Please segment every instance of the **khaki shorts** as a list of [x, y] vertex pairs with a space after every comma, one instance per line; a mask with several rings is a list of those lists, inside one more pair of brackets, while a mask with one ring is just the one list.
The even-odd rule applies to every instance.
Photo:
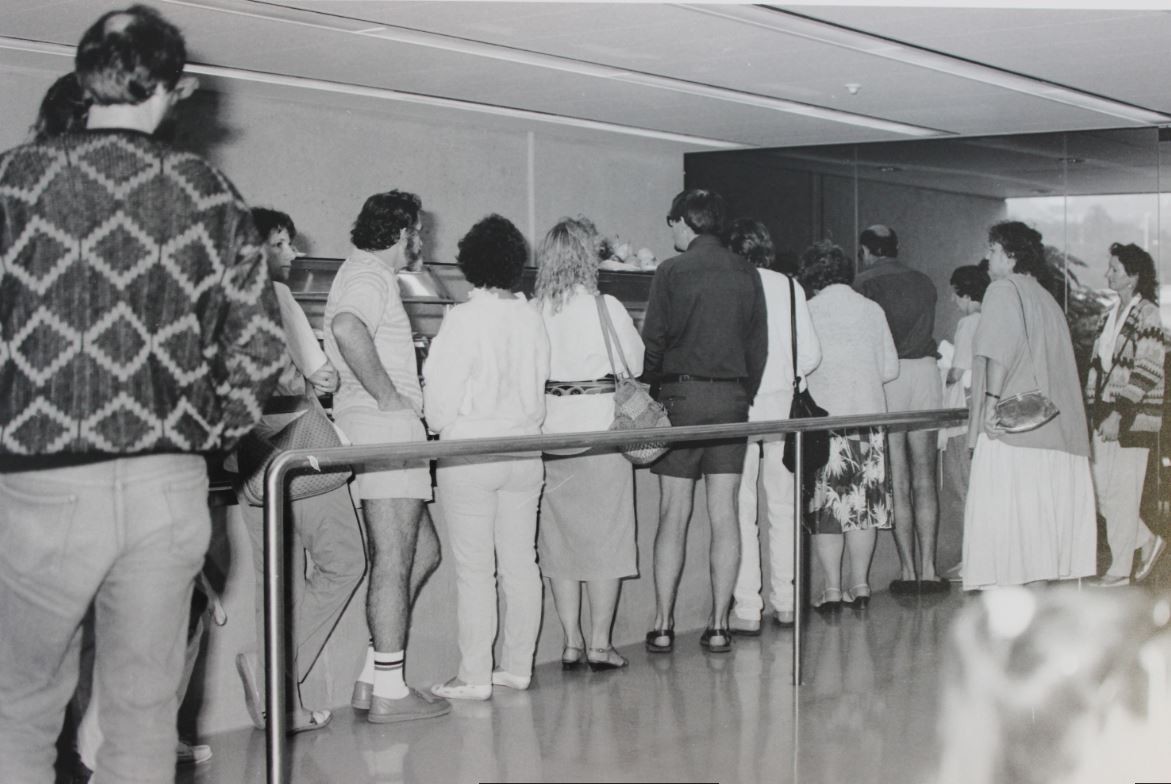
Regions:
[[884, 385], [884, 389], [888, 412], [922, 411], [942, 408], [942, 382], [936, 359], [932, 357], [914, 359], [899, 359], [899, 376]]
[[[354, 445], [385, 443], [409, 443], [426, 441], [426, 434], [420, 418], [411, 410], [384, 412], [373, 408], [357, 407], [335, 412], [335, 422]], [[355, 467], [354, 492], [359, 499], [422, 499], [428, 501], [432, 499], [431, 475], [428, 460], [417, 460], [403, 464], [399, 469], [364, 471], [359, 466]]]

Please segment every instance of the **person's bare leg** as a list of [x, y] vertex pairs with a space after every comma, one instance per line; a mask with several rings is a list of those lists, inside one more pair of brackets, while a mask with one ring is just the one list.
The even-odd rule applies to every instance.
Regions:
[[[433, 525], [421, 499], [367, 499], [362, 502], [368, 530], [371, 566], [367, 602], [367, 619], [376, 651], [399, 651], [404, 649], [411, 605], [418, 590], [438, 564], [438, 545]], [[428, 534], [421, 534], [422, 529], [427, 529]]]
[[662, 475], [660, 479], [660, 499], [659, 524], [654, 543], [654, 577], [656, 600], [655, 630], [672, 629], [674, 604], [683, 566], [687, 530], [692, 510], [694, 489], [696, 480]]
[[869, 586], [868, 577], [871, 563], [876, 544], [877, 533], [875, 528], [861, 530], [852, 530], [845, 533], [845, 546], [850, 555], [849, 581], [847, 587], [853, 595], [855, 588], [862, 585]]
[[900, 580], [912, 581], [916, 579], [914, 552], [915, 522], [911, 499], [911, 468], [908, 455], [908, 433], [890, 431], [887, 435], [887, 459], [893, 486], [894, 538], [901, 571]]
[[580, 628], [581, 592], [581, 581], [561, 578], [549, 578], [556, 611], [563, 629], [565, 643], [565, 647], [584, 649], [584, 642]]
[[712, 614], [709, 619], [709, 628], [728, 629], [728, 617], [740, 559], [740, 540], [737, 504], [741, 474], [710, 474], [705, 476], [707, 507], [711, 528], [710, 570], [712, 595]]
[[844, 546], [843, 535], [839, 534], [815, 534], [813, 538], [814, 546], [818, 560], [826, 576], [825, 590], [841, 591], [841, 563]]
[[935, 563], [936, 538], [938, 523], [938, 497], [936, 481], [937, 447], [937, 432], [918, 430], [907, 433], [907, 444], [909, 448], [911, 488], [913, 495], [913, 518], [918, 547], [919, 561], [918, 573], [923, 581], [938, 580]]
[[586, 582], [589, 599], [591, 621], [590, 626], [589, 645], [590, 649], [608, 649], [611, 645], [611, 634], [620, 588], [620, 581], [616, 579], [599, 579]]

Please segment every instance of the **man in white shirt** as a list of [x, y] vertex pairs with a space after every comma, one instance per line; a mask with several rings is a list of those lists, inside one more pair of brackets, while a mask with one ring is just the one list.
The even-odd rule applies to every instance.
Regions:
[[[783, 464], [784, 439], [777, 436], [748, 446], [738, 500], [741, 547], [741, 560], [733, 593], [734, 605], [729, 622], [732, 633], [751, 636], [759, 634], [764, 604], [761, 597], [762, 579], [758, 522], [758, 478], [765, 491], [769, 537], [770, 601], [777, 624], [792, 625], [794, 618], [794, 476]], [[801, 285], [771, 268], [776, 252], [767, 228], [759, 221], [741, 218], [733, 222], [728, 247], [757, 267], [764, 293], [767, 313], [768, 353], [760, 388], [749, 412], [749, 421], [788, 419], [793, 395], [793, 317], [796, 321], [797, 370], [803, 378], [820, 364], [821, 351]]]
[[[339, 269], [331, 288], [324, 314], [325, 350], [339, 374], [339, 387], [334, 397], [335, 421], [354, 444], [421, 441], [426, 439], [422, 418], [423, 402], [410, 322], [401, 301], [396, 273], [421, 261], [421, 202], [416, 195], [395, 190], [368, 197], [350, 234], [355, 249]], [[405, 641], [411, 606], [421, 586], [439, 563], [439, 542], [425, 503], [431, 500], [430, 472], [426, 461], [413, 461], [385, 470], [356, 472], [355, 489], [361, 501], [370, 541], [371, 565], [366, 615], [372, 639], [362, 674], [356, 683], [351, 703], [355, 709], [368, 710], [371, 723], [386, 723], [441, 716], [451, 709], [445, 700], [408, 688], [404, 679]]]

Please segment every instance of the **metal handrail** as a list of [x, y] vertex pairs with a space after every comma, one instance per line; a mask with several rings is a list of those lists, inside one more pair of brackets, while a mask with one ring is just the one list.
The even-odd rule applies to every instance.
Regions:
[[[264, 487], [264, 562], [266, 753], [268, 784], [285, 784], [287, 777], [287, 754], [285, 702], [285, 665], [283, 645], [285, 629], [283, 554], [284, 546], [284, 505], [273, 500], [285, 498], [284, 486], [293, 471], [322, 471], [344, 465], [372, 467], [409, 460], [441, 458], [467, 455], [533, 453], [572, 448], [609, 447], [637, 443], [668, 443], [738, 438], [757, 440], [766, 435], [790, 433], [796, 434], [796, 477], [803, 475], [802, 454], [803, 433], [812, 431], [915, 426], [920, 430], [966, 421], [968, 409], [952, 409], [728, 424], [462, 440], [380, 444], [291, 450], [277, 454], [267, 468]], [[797, 480], [794, 495], [794, 587], [799, 592], [802, 579], [800, 550], [802, 525], [803, 483]], [[801, 685], [801, 601], [794, 602], [793, 684]]]

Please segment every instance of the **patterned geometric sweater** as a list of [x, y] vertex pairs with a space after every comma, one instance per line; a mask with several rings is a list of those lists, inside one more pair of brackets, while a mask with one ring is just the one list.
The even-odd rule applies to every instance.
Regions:
[[1104, 377], [1098, 357], [1098, 343], [1102, 338], [1101, 332], [1093, 348], [1094, 360], [1087, 380], [1086, 395], [1094, 412], [1094, 427], [1112, 411], [1118, 411], [1122, 418], [1120, 432], [1149, 433], [1158, 432], [1162, 426], [1163, 402], [1165, 391], [1164, 366], [1164, 336], [1158, 305], [1143, 297], [1131, 308], [1115, 342], [1112, 353], [1113, 368]]
[[210, 452], [229, 448], [258, 421], [279, 372], [284, 347], [278, 308], [248, 209], [232, 184], [201, 157], [169, 148], [143, 133], [130, 130], [94, 130], [18, 147], [0, 155], [0, 471], [55, 463], [26, 456], [54, 457], [63, 464], [81, 458], [166, 452]]

